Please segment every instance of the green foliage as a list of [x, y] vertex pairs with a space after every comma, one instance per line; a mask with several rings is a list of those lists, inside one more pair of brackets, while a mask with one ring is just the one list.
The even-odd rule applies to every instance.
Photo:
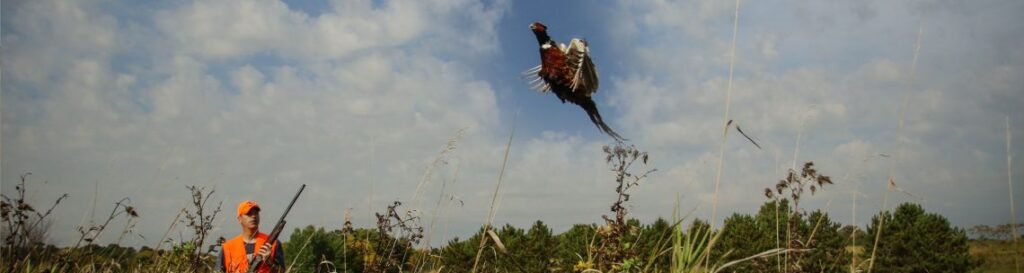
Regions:
[[[734, 214], [726, 219], [722, 231], [710, 232], [708, 223], [695, 218], [687, 228], [659, 219], [645, 226], [633, 218], [626, 222], [637, 230], [636, 235], [625, 237], [620, 247], [628, 247], [637, 253], [636, 258], [617, 265], [615, 272], [708, 272], [700, 266], [708, 240], [716, 240], [716, 247], [711, 253], [709, 265], [719, 265], [748, 257], [776, 247], [775, 203], [765, 203], [756, 215]], [[470, 272], [480, 240], [485, 235], [482, 228], [467, 240], [456, 238], [439, 248], [426, 251], [396, 249], [390, 252], [378, 252], [380, 244], [401, 245], [390, 241], [380, 241], [377, 229], [327, 230], [321, 227], [308, 226], [296, 229], [285, 244], [287, 265], [294, 265], [290, 272], [327, 272], [323, 266], [326, 262], [339, 272], [368, 272], [367, 265], [380, 259], [382, 255], [391, 255], [402, 262], [401, 272], [424, 272], [443, 267], [443, 272]], [[880, 246], [876, 272], [968, 272], [978, 264], [970, 257], [964, 231], [951, 227], [941, 216], [924, 213], [920, 206], [904, 204], [894, 214], [884, 213], [887, 225]], [[542, 222], [536, 221], [528, 230], [506, 225], [494, 231], [504, 246], [504, 250], [489, 241], [481, 258], [477, 272], [580, 272], [587, 268], [596, 269], [594, 246], [599, 225], [576, 225], [558, 235]], [[17, 272], [39, 272], [54, 268], [59, 272], [189, 272], [189, 255], [196, 247], [187, 241], [162, 251], [145, 248], [137, 250], [115, 245], [102, 246], [91, 245], [70, 250], [51, 247], [29, 261], [23, 262]], [[847, 272], [850, 264], [850, 234], [857, 233], [859, 246], [870, 245], [873, 225], [865, 232], [851, 226], [843, 227], [830, 219], [826, 213], [816, 211], [796, 220], [791, 236], [815, 249], [800, 256], [780, 257], [757, 258], [730, 266], [722, 272], [782, 272], [780, 265], [789, 264], [788, 272]], [[58, 263], [44, 258], [65, 256], [72, 262]], [[779, 215], [784, 217], [787, 204], [782, 201]], [[786, 243], [784, 231], [778, 244]], [[398, 272], [399, 268], [390, 268], [385, 272]]]
[[812, 272], [833, 272], [841, 270], [844, 265], [848, 264], [850, 258], [845, 249], [848, 234], [840, 233], [841, 225], [831, 220], [827, 214], [821, 211], [814, 211], [807, 219], [807, 223], [812, 229], [812, 236], [804, 237], [809, 239], [808, 246], [815, 248], [811, 252], [802, 257], [801, 264], [802, 266]]
[[663, 218], [658, 218], [652, 224], [645, 226], [641, 231], [639, 240], [637, 240], [637, 252], [641, 259], [641, 265], [646, 266], [650, 265], [651, 269], [657, 271], [663, 271], [667, 269], [671, 260], [671, 255], [668, 255], [667, 251], [671, 243], [673, 232], [673, 225]]
[[943, 216], [931, 213], [926, 213], [920, 205], [908, 203], [904, 203], [897, 207], [894, 213], [883, 212], [873, 217], [872, 222], [867, 229], [867, 234], [875, 234], [878, 228], [877, 224], [881, 218], [885, 218], [877, 251], [875, 265], [877, 272], [967, 272], [981, 263], [970, 256], [968, 241], [964, 230], [950, 225], [947, 219]]
[[[843, 269], [849, 262], [849, 255], [845, 249], [849, 233], [840, 233], [840, 224], [832, 221], [825, 212], [818, 211], [812, 212], [806, 218], [799, 214], [786, 213], [790, 208], [786, 200], [781, 200], [777, 208], [775, 201], [766, 202], [760, 209], [757, 215], [734, 214], [726, 219], [716, 246], [712, 253], [712, 257], [725, 261], [736, 260], [752, 256], [765, 251], [777, 248], [813, 249], [801, 255], [779, 256], [756, 259], [727, 268], [725, 272], [756, 272], [761, 271], [774, 272], [799, 270], [809, 272], [834, 272]], [[787, 231], [787, 221], [791, 229]]]
[[[475, 255], [477, 251], [477, 247], [482, 237], [483, 228], [481, 228], [475, 235], [466, 240], [461, 240], [457, 237], [452, 239], [443, 247], [440, 250], [441, 261], [450, 272], [469, 272], [472, 268]], [[486, 259], [488, 255], [483, 255], [480, 259]]]
[[284, 246], [286, 250], [286, 266], [293, 265], [292, 271], [301, 272], [317, 272], [317, 266], [324, 260], [334, 263], [337, 267], [344, 268], [348, 268], [348, 265], [343, 261], [339, 260], [340, 257], [343, 237], [339, 234], [335, 232], [328, 232], [322, 228], [315, 228], [311, 225], [301, 229], [296, 228], [288, 241]]
[[673, 231], [670, 262], [669, 269], [673, 272], [691, 272], [700, 267], [700, 263], [706, 258], [706, 248], [712, 239], [710, 227], [707, 223], [696, 218], [690, 226], [687, 233], [682, 233], [682, 226], [676, 225]]
[[557, 236], [558, 244], [555, 253], [563, 268], [568, 271], [575, 267], [576, 264], [592, 262], [593, 258], [589, 253], [589, 247], [595, 239], [597, 227], [591, 223], [591, 225], [577, 224], [572, 227], [568, 230]]
[[522, 260], [524, 269], [528, 270], [528, 272], [546, 272], [551, 269], [557, 268], [560, 264], [555, 255], [557, 250], [558, 241], [553, 234], [551, 229], [542, 222], [538, 220], [531, 227], [527, 233], [524, 249], [528, 255]]
[[[388, 236], [381, 236], [377, 230], [365, 229], [354, 229], [348, 232], [341, 230], [327, 231], [321, 227], [308, 226], [300, 229], [296, 228], [289, 240], [284, 245], [286, 250], [286, 265], [292, 266], [292, 272], [318, 272], [331, 268], [335, 269], [339, 272], [363, 272], [373, 270], [388, 272], [408, 271], [418, 265], [415, 259], [424, 255], [407, 247], [408, 242]], [[383, 266], [385, 260], [396, 262], [397, 266]]]
[[[526, 231], [507, 224], [495, 232], [505, 248], [495, 247], [493, 243], [488, 243], [477, 268], [479, 272], [546, 272], [558, 269], [562, 262], [558, 257], [559, 240], [543, 222], [537, 221]], [[454, 238], [440, 251], [445, 270], [451, 272], [471, 272], [475, 255], [484, 231], [480, 229], [475, 235], [464, 241]]]
[[[542, 221], [537, 221], [526, 231], [507, 225], [495, 231], [505, 248], [506, 252], [488, 243], [478, 265], [478, 272], [570, 272], [588, 268], [596, 268], [594, 251], [598, 226], [579, 224], [556, 236]], [[670, 257], [666, 255], [654, 256], [667, 249], [671, 227], [666, 220], [661, 219], [650, 225], [640, 226], [640, 222], [632, 218], [627, 223], [636, 229], [638, 235], [623, 238], [621, 246], [643, 254], [625, 263], [616, 265], [623, 271], [632, 268], [634, 272], [646, 266], [649, 260], [655, 260], [659, 265], [651, 268], [667, 269]], [[481, 236], [485, 236], [482, 229], [467, 240], [455, 239], [451, 240], [440, 251], [445, 270], [449, 272], [470, 272]], [[665, 240], [659, 244], [658, 240]]]
[[[725, 219], [721, 235], [716, 243], [716, 247], [712, 251], [712, 257], [725, 260], [740, 259], [746, 257], [751, 256], [763, 251], [774, 248], [774, 240], [767, 240], [774, 237], [766, 237], [762, 227], [756, 224], [753, 216], [738, 214], [735, 214]], [[745, 263], [729, 268], [734, 272], [751, 272], [756, 265], [764, 266], [762, 261], [755, 261], [756, 263]], [[771, 231], [775, 231], [772, 227]]]

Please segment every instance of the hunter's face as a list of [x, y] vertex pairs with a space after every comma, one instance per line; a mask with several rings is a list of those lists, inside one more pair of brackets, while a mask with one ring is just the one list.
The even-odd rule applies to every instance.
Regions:
[[238, 217], [239, 222], [243, 228], [245, 228], [253, 230], [257, 230], [259, 225], [260, 218], [259, 214], [260, 210], [258, 208], [254, 208], [247, 211], [249, 212]]

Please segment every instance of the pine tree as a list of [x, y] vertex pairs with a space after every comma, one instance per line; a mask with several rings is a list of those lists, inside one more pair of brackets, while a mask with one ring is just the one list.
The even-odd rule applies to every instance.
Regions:
[[[877, 233], [879, 219], [885, 218], [875, 258], [875, 272], [967, 272], [979, 265], [970, 255], [967, 237], [964, 230], [950, 225], [946, 218], [938, 214], [926, 213], [920, 205], [909, 203], [904, 203], [897, 207], [894, 213], [883, 212], [873, 218], [867, 230], [868, 235]], [[868, 245], [867, 253], [871, 253], [871, 245]]]

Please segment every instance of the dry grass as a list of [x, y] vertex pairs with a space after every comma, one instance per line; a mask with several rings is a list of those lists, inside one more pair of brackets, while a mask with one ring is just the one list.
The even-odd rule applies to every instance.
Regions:
[[[503, 181], [504, 176], [508, 161], [510, 151], [516, 128], [514, 123], [517, 118], [513, 120], [513, 125], [506, 145], [500, 170], [498, 176], [496, 187], [492, 197], [489, 211], [484, 223], [483, 229], [486, 233], [491, 230], [491, 225], [495, 216], [497, 207], [497, 203]], [[481, 236], [480, 242], [478, 248], [478, 250], [474, 259], [472, 270], [475, 273], [479, 264], [480, 258], [486, 245], [488, 236]]]
[[[1011, 227], [1016, 227], [1016, 218], [1014, 200], [1012, 176], [1012, 165], [1011, 142], [1012, 136], [1010, 128], [1010, 120], [1008, 116], [1006, 118], [1006, 144], [1008, 183], [1009, 192], [1008, 190], [1011, 218]], [[1018, 245], [1019, 235], [1018, 237], [1017, 228], [1011, 228], [1012, 233], [1013, 249], [1014, 253], [1019, 250]], [[1013, 254], [1014, 268], [1014, 272], [1020, 272], [1019, 252], [1018, 252]]]
[[975, 257], [983, 261], [983, 265], [974, 272], [1006, 273], [1017, 272], [1015, 263], [1020, 257], [1020, 253], [1024, 252], [1024, 247], [1017, 245], [1015, 246], [1013, 242], [1009, 240], [975, 240], [970, 242], [970, 248], [971, 256]]
[[[725, 132], [728, 132], [728, 126], [730, 119], [729, 115], [730, 111], [731, 96], [734, 72], [735, 56], [736, 39], [738, 35], [738, 27], [739, 13], [741, 0], [736, 0], [734, 15], [732, 39], [730, 50], [730, 56], [726, 95], [726, 99], [723, 123], [725, 127]], [[726, 145], [727, 133], [724, 133], [721, 141], [719, 145], [719, 152], [718, 159], [715, 182], [715, 189], [713, 195], [712, 213], [710, 222], [712, 231], [717, 221], [717, 208], [719, 196], [719, 191], [722, 173], [724, 158], [724, 153]], [[710, 256], [710, 252], [714, 246], [714, 241], [711, 241], [707, 247], [705, 256]]]
[[[663, 234], [656, 236], [655, 248], [647, 254], [632, 249], [639, 243], [639, 237], [624, 242], [614, 235], [632, 234], [626, 224], [629, 190], [653, 170], [634, 174], [629, 171], [633, 162], [647, 163], [647, 154], [630, 147], [606, 147], [607, 159], [616, 175], [618, 199], [613, 204], [614, 219], [605, 215], [607, 226], [594, 234], [585, 260], [580, 256], [582, 266], [576, 271], [589, 272], [643, 272], [702, 273], [727, 272], [744, 263], [776, 257], [793, 256], [782, 270], [801, 271], [801, 258], [814, 247], [815, 238], [822, 226], [823, 218], [819, 218], [805, 238], [792, 239], [787, 236], [785, 245], [742, 258], [723, 261], [722, 257], [713, 257], [710, 250], [729, 226], [722, 226], [720, 230], [715, 230], [706, 225], [704, 231], [684, 233], [678, 220]], [[4, 259], [2, 266], [17, 272], [43, 272], [47, 270], [61, 272], [204, 272], [211, 271], [213, 258], [209, 252], [202, 251], [202, 239], [174, 243], [174, 249], [167, 251], [156, 251], [153, 259], [143, 263], [124, 263], [114, 259], [97, 259], [98, 254], [89, 252], [88, 248], [72, 248], [73, 255], [69, 260], [37, 261], [39, 257], [20, 259]], [[418, 219], [410, 212], [401, 213], [397, 208], [401, 204], [396, 202], [378, 216], [378, 233], [381, 237], [376, 244], [363, 246], [373, 251], [365, 272], [439, 272], [447, 266], [439, 262], [433, 249], [412, 250], [417, 240], [422, 239], [423, 228], [412, 226]], [[831, 184], [831, 179], [817, 172], [809, 161], [799, 173], [792, 169], [774, 189], [768, 189], [768, 199], [779, 201], [780, 197], [790, 200], [795, 207], [786, 213], [786, 219], [793, 219], [793, 213], [801, 213], [800, 205], [801, 195], [818, 191], [826, 184]], [[496, 213], [515, 131], [513, 127], [506, 146], [490, 209], [484, 224], [484, 231], [473, 262], [475, 271], [483, 251], [495, 255], [511, 255], [516, 249], [502, 243], [503, 238], [491, 227]], [[208, 229], [216, 214], [206, 214], [203, 200], [209, 200], [209, 194], [192, 188], [194, 205], [199, 209], [190, 219], [206, 219], [197, 224], [187, 224], [196, 230], [196, 237], [203, 237], [202, 229]], [[301, 246], [293, 255], [304, 254], [313, 236], [297, 238], [296, 246]], [[670, 255], [670, 268], [653, 268], [654, 260]], [[135, 211], [126, 204], [117, 204], [114, 215], [129, 215]], [[341, 232], [347, 236], [352, 230], [350, 218], [346, 212], [345, 225]], [[866, 250], [862, 247], [849, 247], [848, 252], [857, 257]], [[333, 269], [332, 262], [322, 257], [318, 265]], [[425, 264], [428, 259], [434, 259], [435, 263]], [[293, 262], [289, 267], [289, 271], [297, 265]], [[451, 142], [445, 147], [455, 147]], [[444, 148], [443, 154], [452, 148]], [[787, 230], [791, 224], [786, 220]], [[830, 201], [824, 210], [830, 208]]]
[[[903, 148], [903, 143], [902, 139], [904, 131], [905, 115], [907, 107], [908, 109], [910, 91], [914, 88], [914, 77], [916, 73], [918, 58], [921, 46], [921, 39], [923, 35], [924, 27], [922, 24], [919, 29], [913, 52], [913, 57], [910, 71], [910, 75], [907, 80], [908, 86], [904, 93], [903, 101], [901, 105], [896, 137], [897, 148], [895, 161], [890, 166], [887, 183], [882, 205], [882, 211], [886, 210], [889, 194], [896, 186], [894, 179], [895, 167], [899, 162], [902, 156]], [[878, 231], [876, 233], [869, 261], [867, 273], [871, 273], [874, 267], [876, 252], [883, 228], [884, 224], [884, 218], [880, 218]]]
[[724, 158], [724, 152], [726, 145], [727, 134], [729, 125], [731, 122], [730, 115], [731, 95], [732, 91], [735, 57], [735, 51], [738, 28], [738, 22], [740, 6], [740, 0], [736, 0], [732, 41], [730, 49], [730, 55], [729, 68], [726, 92], [726, 98], [724, 118], [723, 122], [724, 126], [724, 132], [720, 143], [715, 183], [715, 190], [713, 195], [712, 214], [710, 223], [713, 230], [716, 222], [718, 199], [720, 184], [722, 173]]

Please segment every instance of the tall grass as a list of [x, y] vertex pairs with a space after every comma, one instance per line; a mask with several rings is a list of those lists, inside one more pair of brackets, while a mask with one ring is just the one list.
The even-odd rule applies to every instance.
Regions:
[[[890, 192], [896, 187], [894, 179], [895, 167], [899, 162], [902, 156], [903, 148], [903, 142], [902, 140], [904, 132], [905, 114], [908, 107], [910, 91], [914, 88], [914, 81], [924, 28], [923, 23], [919, 28], [913, 52], [912, 62], [908, 79], [908, 87], [904, 92], [903, 101], [901, 105], [896, 137], [896, 157], [890, 166], [887, 183], [882, 205], [881, 210], [885, 212]], [[881, 235], [884, 228], [884, 217], [879, 217], [878, 229], [875, 236], [867, 272], [871, 273], [875, 262], [876, 252]]]
[[[1011, 227], [1014, 253], [1018, 250], [1018, 242], [1019, 238], [1017, 231], [1016, 218], [1014, 200], [1014, 195], [1012, 179], [1012, 165], [1011, 142], [1012, 136], [1010, 128], [1010, 120], [1008, 115], [1006, 118], [1006, 147], [1008, 180], [1010, 212], [1011, 214]], [[1021, 255], [1013, 255], [1015, 272], [1020, 272], [1019, 257]]]
[[419, 208], [420, 201], [424, 192], [425, 188], [432, 180], [434, 168], [447, 163], [446, 157], [455, 150], [458, 142], [466, 132], [466, 128], [459, 129], [455, 136], [449, 139], [438, 155], [437, 154], [428, 166], [427, 166], [423, 176], [417, 186], [411, 199], [412, 208]]
[[[115, 202], [106, 219], [77, 227], [79, 236], [70, 247], [58, 247], [44, 244], [41, 240], [25, 246], [16, 243], [32, 239], [33, 232], [44, 226], [26, 225], [12, 231], [5, 239], [3, 257], [0, 257], [0, 267], [3, 272], [207, 272], [212, 271], [213, 258], [202, 242], [211, 228], [218, 209], [214, 210], [205, 206], [206, 201], [212, 192], [204, 194], [201, 188], [191, 187], [193, 198], [196, 212], [182, 210], [187, 219], [181, 221], [193, 230], [193, 239], [183, 240], [168, 250], [146, 248], [136, 253], [134, 249], [121, 247], [116, 244], [126, 236], [133, 233], [140, 214], [131, 204], [131, 199], [126, 197]], [[24, 199], [23, 192], [18, 192], [23, 194], [15, 200], [3, 195], [3, 221], [6, 226], [19, 223], [20, 216], [35, 211], [28, 200]], [[105, 247], [98, 246], [102, 235], [111, 228], [111, 224], [121, 220], [126, 223], [116, 239], [111, 239], [113, 243]], [[34, 212], [38, 223], [45, 222], [52, 211], [68, 195], [62, 195], [46, 213]], [[22, 184], [17, 185], [19, 190], [24, 189], [26, 184], [23, 176]], [[179, 223], [178, 219], [171, 223], [172, 227]]]
[[[797, 162], [800, 148], [806, 124], [806, 120], [814, 106], [812, 104], [801, 116], [801, 121], [797, 131], [797, 135], [795, 140], [793, 156], [789, 171], [792, 172], [796, 170]], [[791, 211], [790, 213], [788, 205], [785, 212], [786, 222], [785, 239], [787, 243], [786, 248], [792, 248], [791, 228], [789, 224]], [[788, 252], [783, 255], [776, 256], [777, 266], [783, 270], [783, 272], [788, 272], [789, 254]], [[780, 248], [783, 247], [779, 243], [781, 232], [779, 225], [779, 215], [778, 206], [775, 206], [776, 219], [776, 248]], [[778, 197], [774, 201], [779, 202]]]
[[[516, 124], [517, 117], [513, 119], [513, 124], [505, 149], [501, 167], [499, 173], [495, 190], [492, 197], [489, 211], [483, 227], [484, 232], [490, 232], [493, 219], [496, 213], [497, 203], [504, 176], [508, 161], [510, 151], [516, 128], [515, 124]], [[479, 264], [479, 261], [487, 241], [488, 236], [481, 236], [477, 252], [475, 256], [472, 271], [475, 273]]]
[[[729, 68], [727, 84], [724, 116], [723, 123], [725, 128], [719, 147], [719, 154], [718, 158], [715, 182], [715, 189], [713, 195], [712, 213], [710, 223], [712, 231], [717, 221], [717, 209], [719, 196], [719, 192], [723, 166], [724, 160], [727, 135], [730, 118], [730, 113], [731, 97], [734, 73], [735, 55], [736, 40], [738, 35], [738, 25], [739, 13], [741, 1], [737, 0], [735, 2], [732, 39], [730, 49]], [[710, 252], [714, 245], [713, 239], [707, 247], [705, 256], [710, 256]]]
[[[430, 222], [427, 226], [427, 230], [425, 238], [425, 243], [422, 247], [421, 251], [430, 251], [430, 242], [431, 242], [438, 223], [438, 219], [443, 216], [449, 207], [456, 201], [456, 197], [453, 194], [446, 192], [449, 182], [446, 180], [442, 180], [441, 191], [440, 195], [436, 203], [432, 213]], [[426, 259], [420, 259], [418, 264], [415, 268], [415, 272], [420, 272], [423, 270], [427, 263]], [[461, 164], [460, 163], [456, 163], [454, 174], [454, 177], [450, 180], [453, 185], [457, 180]]]
[[672, 219], [676, 223], [671, 230], [672, 232], [672, 239], [670, 263], [670, 272], [675, 273], [685, 273], [698, 272], [701, 268], [701, 264], [710, 252], [704, 250], [710, 242], [718, 237], [717, 234], [713, 239], [711, 236], [711, 229], [692, 229], [693, 231], [685, 234], [681, 224], [681, 222], [688, 217], [678, 218], [679, 201], [677, 197], [676, 204], [673, 209]]
[[849, 268], [849, 272], [855, 272], [857, 265], [857, 258], [859, 254], [856, 250], [858, 246], [856, 242], [857, 238], [857, 232], [859, 228], [856, 220], [857, 210], [857, 198], [864, 195], [855, 189], [854, 191], [851, 191], [852, 206], [851, 221], [850, 225], [854, 227], [851, 232], [851, 240], [849, 245], [847, 246], [849, 250], [851, 256], [851, 260]]
[[[413, 208], [420, 208], [420, 201], [425, 190], [425, 186], [431, 182], [434, 168], [448, 164], [448, 158], [452, 152], [456, 149], [456, 145], [466, 132], [467, 128], [462, 128], [456, 132], [455, 136], [448, 140], [443, 148], [427, 167], [422, 178], [417, 187], [412, 198], [413, 202]], [[424, 239], [420, 250], [425, 252], [429, 251], [438, 218], [442, 215], [443, 205], [445, 209], [450, 202], [444, 202], [444, 200], [453, 198], [455, 197], [446, 198], [446, 189], [448, 184], [447, 180], [442, 180], [441, 191], [440, 195], [432, 210], [430, 221], [427, 226]], [[413, 267], [419, 272], [426, 264], [427, 259], [419, 259], [418, 264]], [[458, 164], [455, 173], [458, 174]]]
[[722, 173], [724, 158], [724, 152], [726, 145], [727, 133], [729, 128], [730, 118], [730, 109], [734, 70], [736, 41], [738, 29], [738, 22], [740, 6], [740, 0], [736, 0], [734, 16], [734, 23], [731, 47], [730, 48], [730, 55], [729, 68], [726, 92], [725, 108], [723, 124], [724, 124], [724, 132], [719, 147], [719, 152], [715, 183], [715, 190], [713, 195], [712, 214], [710, 224], [713, 230], [716, 222], [719, 189]]

